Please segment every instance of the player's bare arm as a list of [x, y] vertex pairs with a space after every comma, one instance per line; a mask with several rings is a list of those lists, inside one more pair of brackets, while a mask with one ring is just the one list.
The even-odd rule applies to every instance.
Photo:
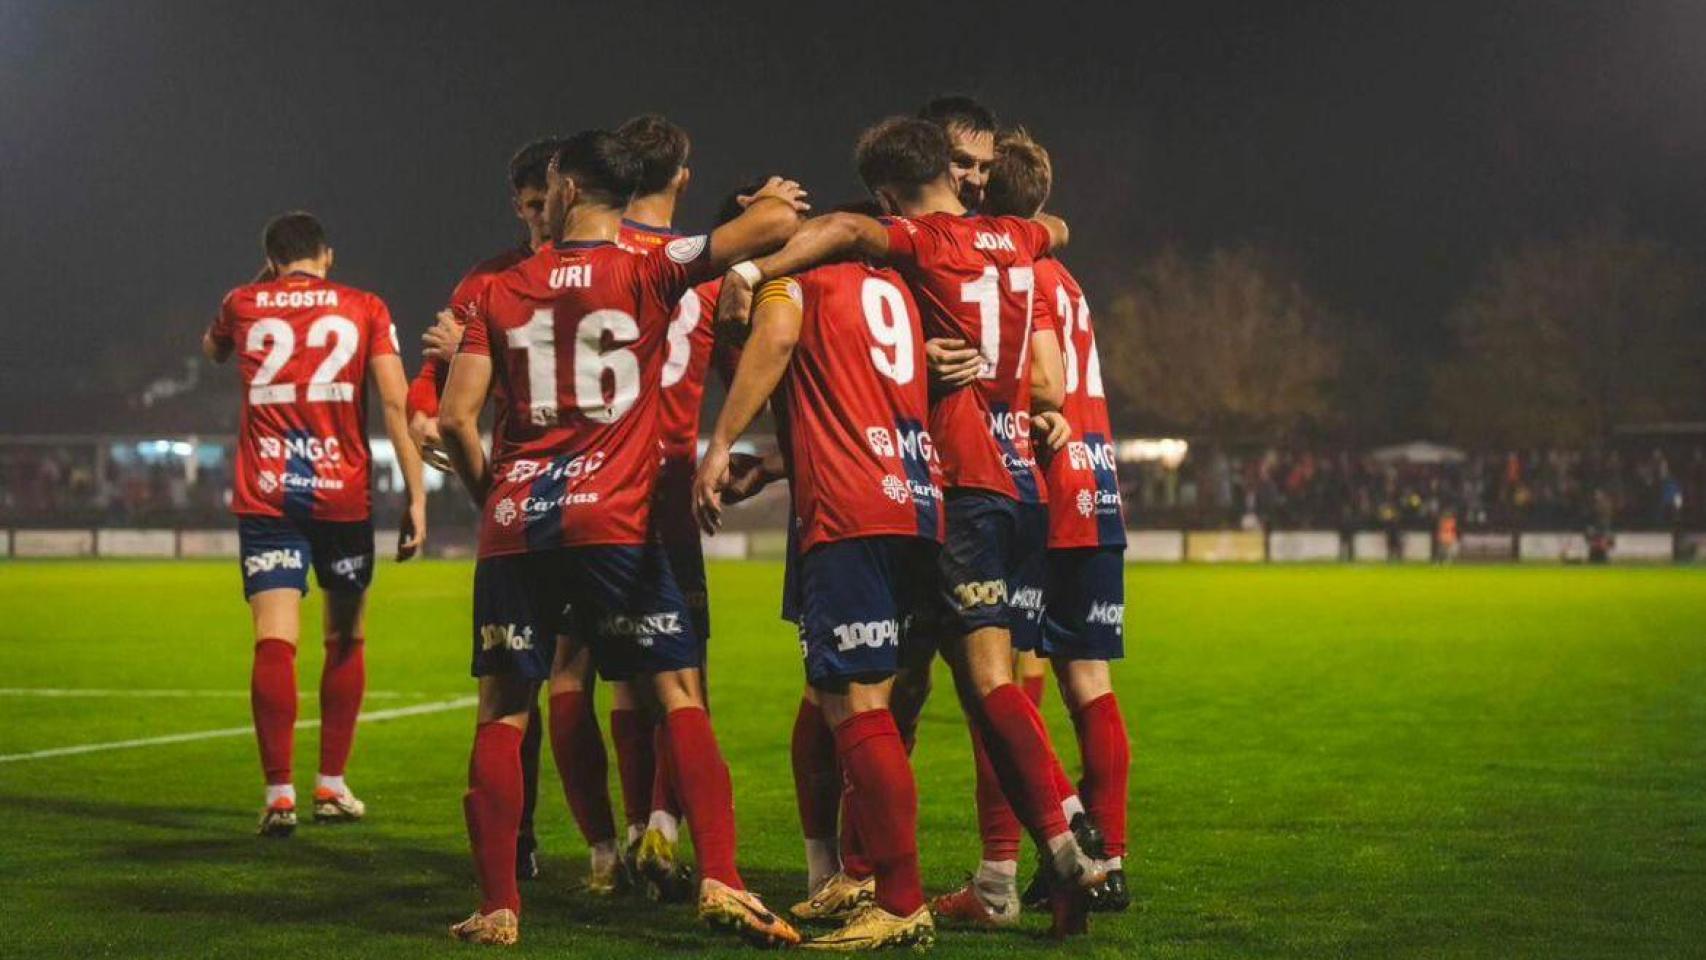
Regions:
[[385, 426], [403, 475], [407, 506], [403, 517], [396, 557], [398, 561], [405, 561], [414, 556], [424, 543], [426, 532], [426, 509], [422, 459], [411, 439], [406, 408], [408, 381], [400, 357], [392, 354], [372, 358], [371, 373], [379, 392]]
[[478, 420], [492, 377], [491, 358], [479, 354], [461, 353], [452, 362], [440, 402], [439, 431], [450, 464], [477, 507], [483, 507], [491, 482], [489, 467], [479, 433]]
[[976, 380], [984, 365], [985, 359], [979, 349], [958, 338], [935, 338], [927, 341], [925, 345], [926, 362], [933, 383], [951, 390], [968, 386]]
[[232, 341], [216, 337], [213, 331], [210, 329], [204, 333], [201, 344], [203, 354], [212, 362], [222, 364], [231, 356], [234, 346]]
[[881, 259], [887, 256], [889, 248], [886, 229], [876, 219], [858, 214], [837, 212], [813, 219], [803, 225], [775, 252], [732, 269], [725, 275], [718, 306], [717, 323], [744, 323], [750, 308], [752, 291], [769, 279], [793, 275], [818, 264], [857, 257]]
[[800, 228], [800, 214], [810, 208], [805, 201], [806, 193], [799, 183], [773, 176], [756, 194], [741, 215], [715, 229], [709, 236], [710, 259], [715, 268], [720, 270], [753, 256], [773, 250], [788, 240]]
[[1060, 217], [1047, 213], [1039, 212], [1032, 219], [1047, 230], [1050, 238], [1049, 249], [1050, 253], [1057, 253], [1068, 245], [1070, 238], [1070, 232], [1067, 222]]
[[437, 360], [447, 364], [454, 357], [460, 344], [465, 325], [449, 307], [439, 311], [435, 318], [435, 323], [422, 334], [423, 356], [429, 360]]
[[802, 313], [797, 294], [780, 284], [766, 289], [754, 311], [752, 331], [715, 426], [711, 440], [694, 479], [694, 513], [705, 532], [714, 534], [720, 525], [723, 489], [730, 484], [730, 453], [733, 444], [763, 409], [786, 371], [799, 337]]
[[1059, 450], [1070, 438], [1071, 428], [1061, 411], [1065, 398], [1065, 378], [1064, 363], [1058, 337], [1052, 330], [1043, 330], [1031, 334], [1029, 372], [1033, 410], [1032, 423], [1033, 432], [1044, 441], [1050, 450]]

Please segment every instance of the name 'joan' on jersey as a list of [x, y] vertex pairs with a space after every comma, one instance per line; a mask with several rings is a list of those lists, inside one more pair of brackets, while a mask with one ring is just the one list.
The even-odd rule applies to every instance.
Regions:
[[915, 303], [897, 271], [860, 262], [827, 264], [766, 286], [758, 297], [785, 295], [801, 306], [802, 321], [798, 344], [785, 380], [792, 492], [803, 552], [822, 543], [860, 537], [899, 535], [941, 541], [944, 530], [940, 463], [928, 427], [928, 393], [921, 328]]
[[658, 392], [669, 314], [646, 306], [655, 302], [673, 303], [711, 272], [706, 236], [678, 238], [650, 256], [606, 242], [566, 242], [542, 249], [490, 283], [464, 335], [460, 351], [493, 358], [495, 415], [491, 469], [494, 482], [482, 511], [478, 556], [484, 557], [590, 544], [644, 544], [650, 503], [659, 463]]
[[986, 489], [1029, 503], [1046, 502], [1047, 492], [1032, 449], [1030, 430], [1029, 340], [1032, 333], [1046, 328], [1048, 314], [1038, 311], [1034, 295], [1034, 261], [1047, 253], [1051, 240], [1045, 227], [1024, 218], [933, 213], [921, 217], [887, 219], [889, 258], [911, 285], [922, 314], [925, 335], [930, 338], [956, 338], [981, 349], [985, 366], [974, 386], [933, 397], [930, 425], [939, 447], [947, 487]]
[[392, 321], [384, 301], [370, 293], [303, 273], [292, 273], [277, 279], [238, 287], [228, 294], [209, 333], [217, 344], [236, 351], [243, 394], [232, 510], [237, 515], [361, 522], [370, 516], [370, 454], [366, 428], [366, 375], [371, 358], [398, 353]]

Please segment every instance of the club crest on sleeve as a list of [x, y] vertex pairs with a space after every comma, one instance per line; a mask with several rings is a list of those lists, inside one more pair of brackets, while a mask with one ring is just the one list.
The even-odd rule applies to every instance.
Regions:
[[665, 253], [672, 261], [682, 264], [690, 263], [699, 257], [706, 245], [707, 239], [704, 234], [690, 237], [683, 237], [672, 241], [665, 246]]

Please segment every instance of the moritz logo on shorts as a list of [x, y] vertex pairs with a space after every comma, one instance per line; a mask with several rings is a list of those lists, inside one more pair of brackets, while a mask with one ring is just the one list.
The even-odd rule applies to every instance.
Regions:
[[676, 611], [630, 616], [617, 614], [607, 617], [602, 624], [602, 632], [607, 636], [618, 636], [646, 640], [656, 636], [675, 636], [682, 632], [680, 616]]
[[1113, 626], [1119, 626], [1123, 625], [1124, 605], [1106, 602], [1093, 602], [1086, 618], [1086, 623]]
[[518, 629], [515, 624], [488, 624], [480, 626], [481, 646], [482, 652], [500, 648], [518, 652], [530, 650], [534, 648], [531, 626]]
[[299, 570], [303, 568], [302, 552], [292, 549], [274, 549], [247, 557], [243, 560], [246, 577], [278, 569]]

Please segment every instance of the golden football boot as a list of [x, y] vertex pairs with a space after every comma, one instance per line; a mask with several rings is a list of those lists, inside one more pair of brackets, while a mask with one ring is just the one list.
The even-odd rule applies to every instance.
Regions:
[[463, 942], [501, 946], [515, 945], [519, 939], [519, 923], [517, 913], [508, 909], [500, 909], [485, 915], [477, 911], [465, 920], [450, 927], [449, 932], [452, 938]]
[[849, 876], [843, 871], [838, 871], [822, 882], [809, 898], [792, 906], [789, 911], [796, 918], [803, 921], [843, 921], [852, 917], [864, 906], [874, 901], [875, 892], [874, 877], [858, 880]]
[[864, 951], [898, 947], [910, 947], [916, 950], [927, 950], [935, 941], [935, 926], [928, 906], [921, 906], [909, 917], [896, 916], [872, 902], [855, 914], [840, 929], [800, 944], [802, 949], [845, 952]]
[[801, 936], [787, 921], [768, 910], [757, 896], [749, 891], [737, 890], [715, 879], [707, 879], [702, 882], [698, 906], [698, 917], [709, 925], [731, 930], [750, 943], [761, 946], [792, 946], [800, 943]]

